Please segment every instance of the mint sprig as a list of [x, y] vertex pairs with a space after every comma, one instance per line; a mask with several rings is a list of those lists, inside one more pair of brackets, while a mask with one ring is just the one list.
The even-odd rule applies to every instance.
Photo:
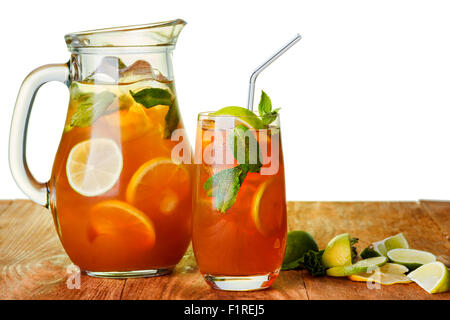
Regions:
[[272, 105], [270, 97], [263, 91], [262, 90], [260, 102], [258, 106], [258, 111], [264, 125], [267, 126], [271, 123], [277, 118], [278, 112], [281, 109], [279, 108], [272, 110]]
[[[262, 166], [262, 156], [259, 144], [248, 127], [239, 123], [227, 137], [229, 146], [231, 146], [233, 155], [239, 164], [232, 168], [222, 170], [212, 176], [204, 183], [203, 187], [208, 196], [215, 197], [216, 203], [216, 209], [220, 212], [224, 213], [234, 205], [239, 191], [248, 173], [259, 173]], [[279, 109], [272, 110], [272, 104], [270, 99], [267, 94], [263, 90], [259, 106], [259, 112], [261, 120], [252, 112], [239, 107], [232, 107], [224, 108], [213, 114], [215, 115], [228, 114], [228, 112], [239, 110], [239, 114], [244, 115], [246, 120], [251, 119], [255, 123], [262, 122], [256, 129], [264, 128], [275, 120]]]
[[171, 136], [173, 131], [178, 127], [179, 119], [179, 114], [178, 109], [177, 102], [174, 96], [167, 89], [155, 88], [148, 88], [135, 92], [130, 91], [130, 94], [136, 102], [140, 104], [146, 108], [151, 108], [157, 105], [166, 105], [170, 107], [165, 117], [165, 121], [164, 138], [169, 139]]
[[234, 205], [239, 191], [248, 172], [259, 172], [262, 166], [261, 160], [262, 158], [260, 151], [259, 145], [253, 135], [245, 125], [237, 125], [228, 137], [228, 142], [232, 149], [234, 157], [239, 164], [232, 168], [222, 170], [209, 178], [205, 183], [203, 187], [209, 196], [215, 197], [216, 203], [216, 209], [220, 212], [224, 213]]

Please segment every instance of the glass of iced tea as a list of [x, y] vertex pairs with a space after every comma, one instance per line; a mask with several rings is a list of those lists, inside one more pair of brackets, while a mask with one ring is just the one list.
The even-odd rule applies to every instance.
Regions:
[[228, 107], [215, 112], [201, 113], [198, 117], [195, 157], [193, 220], [193, 246], [199, 269], [208, 284], [216, 289], [236, 291], [264, 289], [270, 286], [276, 279], [282, 264], [285, 247], [287, 227], [286, 218], [285, 185], [283, 158], [280, 134], [279, 116], [275, 111], [268, 120], [240, 107]]

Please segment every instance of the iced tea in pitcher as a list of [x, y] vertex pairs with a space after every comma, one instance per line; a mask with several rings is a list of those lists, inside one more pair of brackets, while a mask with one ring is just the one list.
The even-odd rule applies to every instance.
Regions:
[[[172, 139], [175, 132], [184, 130], [179, 111], [173, 78], [171, 55], [179, 33], [185, 23], [182, 19], [155, 24], [81, 32], [67, 35], [66, 42], [72, 54], [69, 64], [44, 66], [34, 71], [24, 82], [17, 103], [11, 131], [11, 167], [17, 182], [32, 199], [51, 208], [57, 232], [66, 251], [73, 262], [90, 275], [108, 277], [131, 277], [159, 275], [169, 273], [182, 257], [189, 244], [191, 235], [191, 166], [172, 157], [173, 147], [181, 144], [187, 158], [191, 157], [189, 143], [183, 134], [180, 139]], [[29, 110], [33, 99], [27, 100], [41, 84], [51, 80], [59, 80], [69, 85], [70, 101], [61, 141], [56, 154], [50, 181], [44, 184], [35, 181], [24, 163], [20, 166], [24, 158], [21, 150], [27, 123], [23, 110]]]

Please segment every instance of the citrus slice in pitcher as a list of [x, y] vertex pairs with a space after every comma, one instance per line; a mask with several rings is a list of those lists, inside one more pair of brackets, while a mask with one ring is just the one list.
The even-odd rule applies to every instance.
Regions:
[[98, 196], [110, 190], [116, 183], [120, 176], [123, 164], [122, 156], [120, 148], [114, 140], [105, 138], [96, 138], [81, 142], [74, 146], [69, 153], [66, 165], [66, 172], [69, 184], [77, 192], [88, 197]]
[[150, 215], [156, 211], [169, 216], [177, 207], [180, 202], [189, 194], [190, 188], [190, 179], [189, 172], [183, 164], [176, 164], [169, 158], [160, 157], [151, 160], [143, 164], [133, 175], [128, 185], [126, 193], [126, 198], [127, 202], [135, 206]]
[[280, 184], [274, 179], [269, 179], [259, 185], [253, 198], [251, 211], [253, 220], [258, 231], [265, 236], [269, 236], [276, 232], [281, 227], [283, 216], [283, 207], [284, 203], [280, 196], [282, 193]]
[[94, 241], [98, 236], [109, 236], [124, 240], [122, 241], [141, 247], [152, 248], [155, 242], [155, 232], [153, 224], [147, 215], [141, 211], [125, 202], [117, 200], [108, 200], [97, 204], [90, 210], [88, 236], [90, 241]]

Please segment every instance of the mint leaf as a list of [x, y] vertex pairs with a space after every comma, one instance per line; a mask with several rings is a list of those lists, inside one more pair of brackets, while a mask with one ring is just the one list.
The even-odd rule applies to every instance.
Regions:
[[146, 108], [150, 108], [159, 105], [166, 105], [170, 107], [165, 117], [165, 121], [164, 138], [169, 139], [171, 136], [173, 131], [178, 127], [179, 119], [179, 114], [178, 109], [177, 102], [173, 95], [167, 89], [155, 88], [146, 88], [135, 93], [130, 90], [130, 93], [134, 100], [142, 105]]
[[240, 164], [248, 166], [248, 172], [260, 172], [260, 168], [263, 166], [261, 162], [262, 156], [259, 145], [257, 141], [249, 129], [245, 126], [241, 124], [236, 126], [231, 134], [228, 135], [228, 143], [231, 147], [234, 157], [238, 162]]
[[206, 192], [209, 196], [215, 197], [216, 203], [216, 209], [220, 212], [225, 213], [228, 209], [232, 207], [236, 200], [237, 195], [240, 188], [248, 172], [248, 168], [244, 165], [239, 165], [232, 168], [222, 170], [212, 176], [204, 183], [203, 187]]
[[324, 250], [318, 251], [309, 250], [302, 258], [300, 262], [300, 265], [307, 270], [311, 275], [315, 277], [320, 276], [324, 276], [326, 273], [326, 269], [322, 262], [322, 256], [324, 252]]
[[322, 261], [322, 256], [325, 250], [318, 251], [312, 250], [308, 250], [304, 255], [296, 260], [292, 261], [288, 263], [284, 263], [281, 270], [305, 269], [313, 276], [317, 277], [318, 276], [322, 276], [326, 274], [326, 269]]
[[367, 247], [360, 253], [361, 258], [365, 259], [373, 257], [377, 257], [381, 255], [372, 248], [368, 247]]
[[173, 131], [178, 127], [179, 119], [179, 114], [177, 102], [175, 99], [170, 106], [168, 111], [165, 117], [165, 125], [166, 123], [164, 130], [164, 138], [169, 139], [171, 136]]
[[164, 105], [171, 106], [174, 99], [172, 95], [169, 90], [157, 88], [146, 88], [135, 93], [131, 91], [130, 92], [131, 95], [136, 102], [139, 103], [148, 109], [157, 105]]
[[102, 93], [96, 94], [89, 93], [81, 96], [81, 100], [71, 118], [70, 123], [70, 127], [86, 127], [92, 125], [105, 111], [113, 102], [116, 96], [114, 93], [107, 91], [103, 91]]
[[272, 105], [270, 97], [263, 91], [262, 91], [260, 100], [258, 108], [259, 114], [261, 116], [265, 115], [265, 114], [273, 112], [272, 111]]
[[278, 108], [272, 111], [272, 105], [270, 97], [263, 91], [262, 92], [260, 102], [258, 108], [259, 114], [264, 125], [267, 126], [271, 123], [277, 118], [278, 112], [281, 108]]

